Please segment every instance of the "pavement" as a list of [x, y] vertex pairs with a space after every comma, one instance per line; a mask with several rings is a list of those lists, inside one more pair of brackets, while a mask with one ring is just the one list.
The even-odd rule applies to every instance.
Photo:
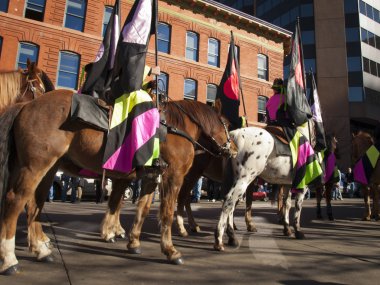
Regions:
[[[106, 208], [106, 203], [83, 202], [76, 204], [56, 202], [46, 203], [43, 212], [43, 221], [44, 229], [51, 239], [54, 246], [53, 251], [54, 263], [38, 263], [27, 247], [26, 216], [22, 214], [19, 220], [16, 239], [16, 252], [19, 262], [20, 273], [13, 276], [0, 276], [0, 285], [34, 285], [55, 284], [86, 285], [109, 284], [281, 284], [289, 285], [350, 284], [380, 284], [380, 221], [361, 222], [364, 206], [362, 199], [345, 199], [341, 201], [333, 201], [335, 221], [316, 220], [315, 199], [305, 201], [302, 216], [302, 226], [307, 238], [303, 240], [282, 236], [282, 226], [278, 224], [275, 208], [268, 202], [254, 202], [254, 219], [258, 229], [257, 233], [246, 233], [244, 218], [244, 205], [240, 204], [235, 213], [235, 222], [238, 228], [237, 235], [240, 240], [240, 246], [236, 248], [226, 247], [226, 251], [221, 253], [213, 250], [214, 238], [213, 234], [221, 208], [221, 202], [210, 203], [204, 200], [192, 205], [195, 217], [201, 227], [201, 233], [192, 233], [186, 239], [178, 236], [173, 228], [173, 244], [183, 253], [185, 264], [180, 266], [169, 264], [160, 250], [159, 239], [159, 227], [157, 217], [159, 202], [154, 204], [144, 225], [141, 237], [142, 245], [142, 255], [131, 255], [126, 252], [127, 240], [120, 240], [112, 244], [103, 242], [99, 236], [100, 223]], [[128, 231], [133, 221], [135, 206], [130, 202], [125, 202], [122, 211], [122, 225]]]

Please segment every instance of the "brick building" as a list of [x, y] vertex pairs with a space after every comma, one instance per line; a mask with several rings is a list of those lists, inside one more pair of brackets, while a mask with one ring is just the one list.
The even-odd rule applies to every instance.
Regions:
[[[274, 78], [283, 76], [283, 55], [289, 52], [291, 33], [286, 30], [211, 0], [196, 0], [173, 1], [159, 1], [159, 63], [162, 73], [161, 78], [165, 83], [169, 96], [173, 99], [194, 99], [203, 102], [210, 102], [214, 100], [215, 92], [225, 68], [229, 48], [230, 30], [234, 33], [239, 58], [244, 100], [249, 122], [254, 124], [261, 119], [266, 100], [272, 93], [270, 86]], [[115, 0], [1, 0], [0, 7], [0, 70], [13, 70], [20, 66], [25, 66], [26, 58], [31, 57], [46, 72], [58, 88], [78, 89], [82, 67], [94, 60], [102, 39], [103, 33]], [[133, 0], [121, 0], [122, 5], [121, 22], [123, 23], [133, 3]], [[153, 37], [148, 50], [147, 64], [154, 65], [154, 39]], [[241, 104], [241, 114], [243, 114], [243, 104]]]

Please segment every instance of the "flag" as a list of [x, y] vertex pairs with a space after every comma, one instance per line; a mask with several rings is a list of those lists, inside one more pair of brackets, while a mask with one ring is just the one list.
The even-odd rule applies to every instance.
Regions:
[[135, 2], [123, 26], [120, 36], [116, 53], [116, 59], [113, 71], [112, 96], [111, 100], [114, 100], [123, 94], [133, 92], [142, 88], [146, 57], [150, 36], [155, 33], [156, 27], [156, 18], [155, 11], [156, 0], [142, 0]]
[[313, 72], [312, 75], [312, 83], [313, 93], [310, 97], [310, 104], [312, 113], [312, 117], [314, 121], [315, 125], [316, 144], [314, 148], [315, 151], [318, 152], [326, 148], [326, 141], [324, 128], [322, 119], [322, 115], [321, 110], [317, 88]]
[[137, 0], [132, 7], [130, 12], [125, 22], [120, 35], [115, 58], [115, 63], [113, 71], [110, 102], [114, 103], [113, 112], [103, 160], [103, 168], [110, 170], [127, 173], [140, 167], [151, 166], [156, 163], [159, 156], [159, 138], [158, 133], [160, 117], [158, 110], [155, 106], [150, 96], [143, 88], [143, 82], [149, 68], [145, 66], [147, 52], [150, 36], [155, 33], [156, 25], [156, 10], [157, 0]]
[[120, 12], [120, 0], [116, 0], [108, 23], [103, 41], [98, 51], [95, 61], [85, 66], [86, 78], [81, 90], [81, 94], [87, 94], [108, 101], [106, 97], [106, 91], [110, 89], [114, 64], [116, 49], [120, 31], [120, 20], [119, 16]]
[[240, 127], [239, 109], [240, 101], [240, 92], [241, 88], [240, 81], [240, 74], [238, 61], [235, 52], [235, 47], [233, 34], [231, 31], [231, 38], [229, 51], [228, 58], [225, 70], [217, 91], [216, 99], [221, 101], [222, 107], [222, 114], [231, 122], [230, 129], [231, 131]]
[[290, 69], [289, 73], [289, 77], [287, 85], [287, 103], [288, 113], [290, 114], [291, 118], [296, 125], [299, 126], [305, 123], [308, 119], [312, 117], [310, 107], [307, 101], [306, 94], [305, 89], [306, 91], [305, 75], [303, 59], [302, 45], [300, 29], [298, 20], [293, 38], [292, 47]]

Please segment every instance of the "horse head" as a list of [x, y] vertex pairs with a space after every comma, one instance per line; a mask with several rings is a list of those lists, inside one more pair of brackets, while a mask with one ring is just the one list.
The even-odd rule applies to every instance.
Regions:
[[357, 162], [365, 153], [368, 149], [370, 146], [374, 144], [374, 140], [370, 134], [363, 131], [358, 131], [360, 132], [355, 135], [354, 133], [352, 136], [352, 153], [351, 158], [353, 163]]

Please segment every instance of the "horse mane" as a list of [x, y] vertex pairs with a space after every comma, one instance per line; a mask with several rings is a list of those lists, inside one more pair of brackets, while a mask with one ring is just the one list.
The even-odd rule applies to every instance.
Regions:
[[197, 101], [187, 100], [182, 100], [180, 101], [174, 101], [168, 102], [165, 108], [166, 119], [169, 123], [175, 126], [180, 129], [185, 130], [185, 117], [188, 116], [192, 122], [196, 123], [206, 134], [213, 134], [213, 128], [216, 124], [220, 124], [219, 116], [217, 112], [210, 106], [206, 104]]
[[20, 92], [20, 88], [22, 79], [22, 74], [20, 71], [16, 70], [14, 71], [0, 72], [0, 110], [2, 110], [6, 107], [12, 104], [17, 100], [19, 96], [21, 96]]
[[43, 70], [42, 73], [41, 79], [43, 82], [45, 88], [45, 92], [49, 92], [55, 90], [55, 87], [51, 80], [48, 76]]

